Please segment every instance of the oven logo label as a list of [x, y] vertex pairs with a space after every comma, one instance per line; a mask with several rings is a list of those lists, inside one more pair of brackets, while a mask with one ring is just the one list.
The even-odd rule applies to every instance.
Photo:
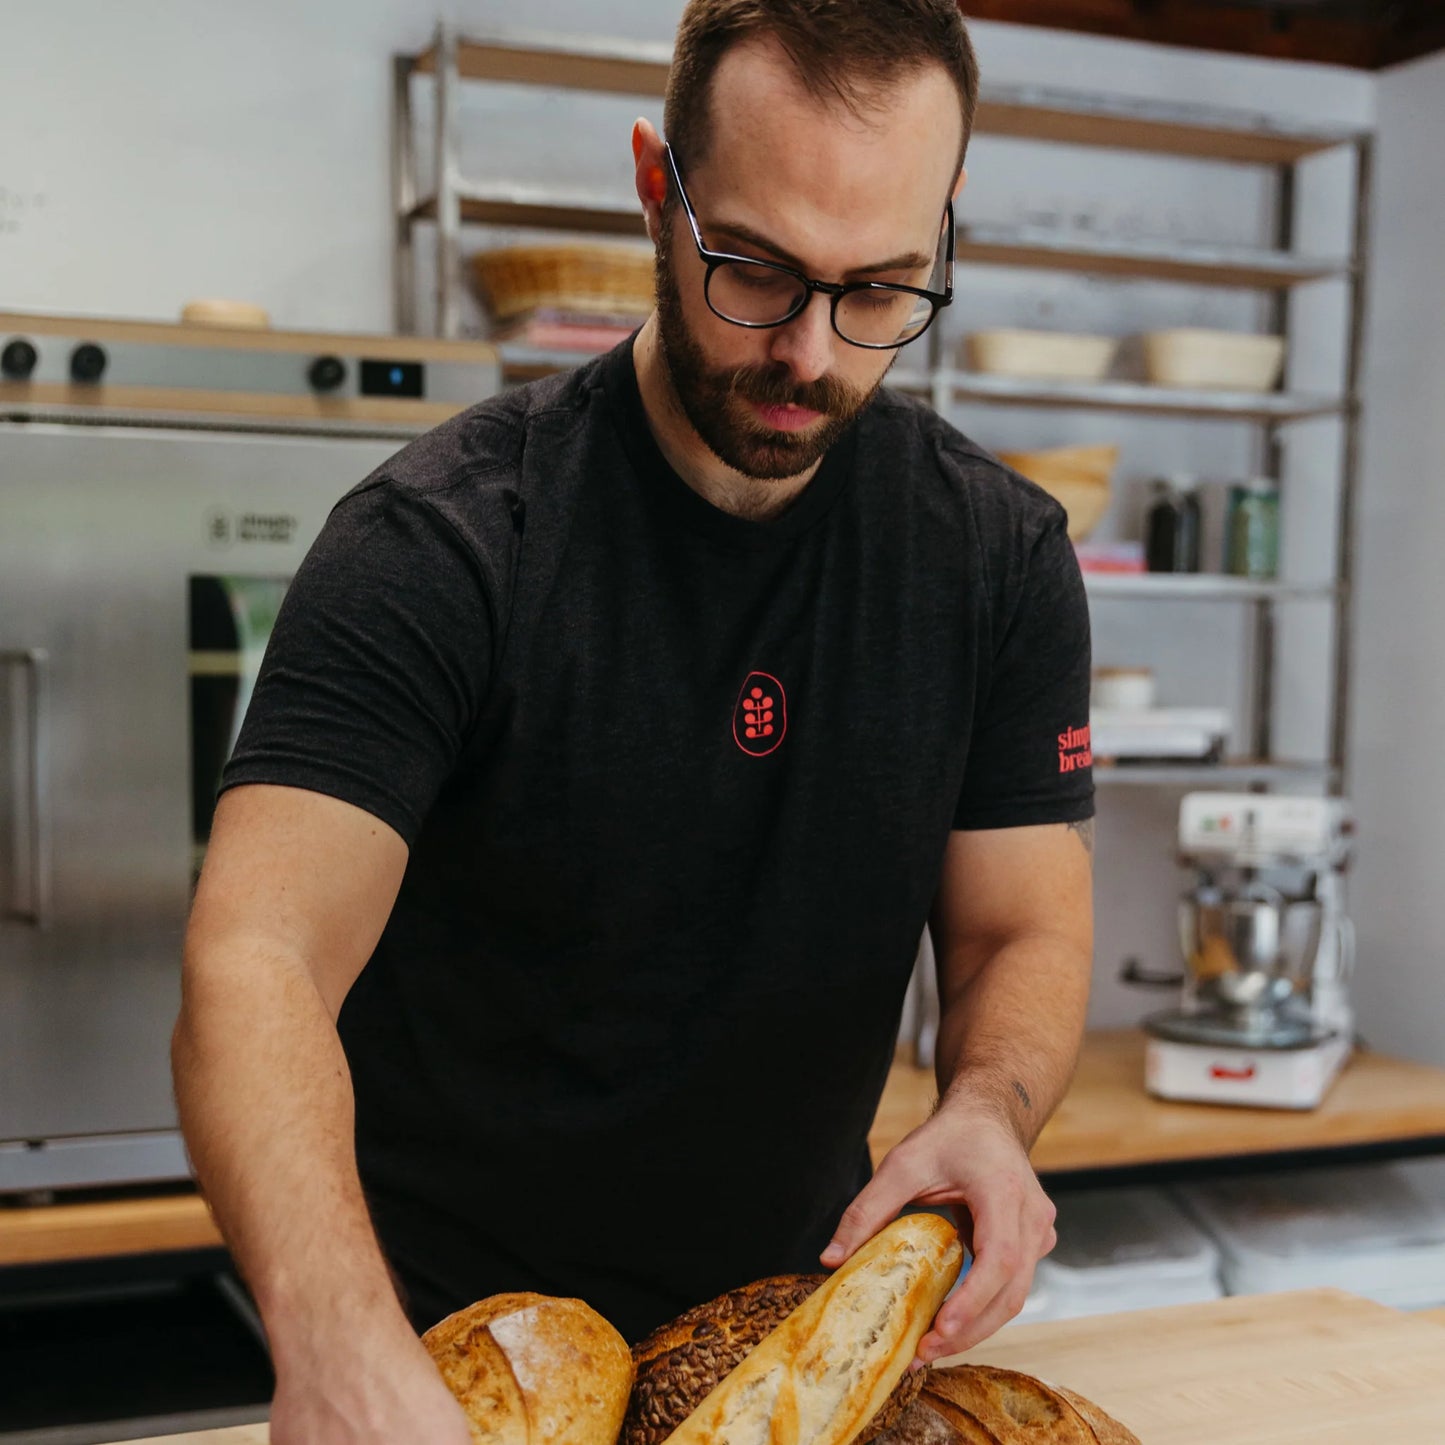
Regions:
[[735, 705], [733, 725], [733, 736], [739, 748], [750, 756], [763, 757], [773, 752], [781, 745], [787, 730], [787, 703], [782, 684], [770, 674], [754, 672], [747, 677]]
[[222, 508], [212, 508], [205, 515], [205, 531], [207, 544], [213, 548], [224, 550], [237, 543], [263, 543], [288, 545], [294, 542], [299, 523], [297, 518], [288, 514], [232, 513]]

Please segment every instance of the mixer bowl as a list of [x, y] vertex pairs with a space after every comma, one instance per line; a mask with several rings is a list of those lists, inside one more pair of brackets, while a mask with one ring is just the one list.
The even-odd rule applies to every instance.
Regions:
[[1180, 943], [1199, 995], [1237, 1010], [1260, 1011], [1278, 1007], [1308, 983], [1319, 946], [1323, 910], [1316, 900], [1287, 899], [1274, 890], [1253, 884], [1242, 896], [1226, 896], [1210, 888], [1183, 896], [1179, 906]]

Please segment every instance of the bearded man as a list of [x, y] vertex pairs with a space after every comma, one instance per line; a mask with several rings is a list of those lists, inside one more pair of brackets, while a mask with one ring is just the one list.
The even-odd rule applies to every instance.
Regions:
[[[920, 404], [880, 388], [890, 364], [953, 301], [953, 216], [977, 89], [975, 58], [952, 0], [691, 0], [681, 21], [661, 135], [641, 120], [631, 136], [639, 197], [656, 250], [657, 310], [630, 342], [578, 370], [485, 401], [409, 446], [339, 503], [290, 590], [230, 764], [189, 933], [174, 1062], [184, 1125], [199, 1176], [267, 1323], [277, 1367], [275, 1443], [463, 1442], [467, 1430], [414, 1334], [455, 1308], [502, 1290], [582, 1297], [632, 1339], [694, 1304], [766, 1274], [836, 1265], [910, 1203], [953, 1210], [974, 1260], [918, 1350], [925, 1361], [970, 1346], [1016, 1314], [1054, 1230], [1027, 1151], [1066, 1086], [1080, 1038], [1090, 970], [1091, 777], [1085, 760], [1059, 743], [1087, 725], [1089, 619], [1061, 508]], [[931, 922], [940, 982], [939, 1108], [871, 1172], [867, 1146], [921, 932]]]

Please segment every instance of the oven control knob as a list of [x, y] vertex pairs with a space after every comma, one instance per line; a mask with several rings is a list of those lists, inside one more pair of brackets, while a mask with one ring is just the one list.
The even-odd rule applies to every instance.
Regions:
[[33, 344], [23, 338], [16, 338], [6, 344], [0, 355], [0, 372], [6, 379], [23, 380], [30, 378], [38, 361], [38, 354]]
[[323, 355], [313, 361], [308, 372], [308, 379], [313, 389], [319, 392], [328, 392], [336, 390], [346, 380], [347, 370], [344, 362], [335, 356]]
[[107, 363], [106, 352], [99, 346], [92, 343], [81, 343], [73, 349], [70, 359], [70, 375], [75, 382], [88, 384], [98, 382], [105, 370]]

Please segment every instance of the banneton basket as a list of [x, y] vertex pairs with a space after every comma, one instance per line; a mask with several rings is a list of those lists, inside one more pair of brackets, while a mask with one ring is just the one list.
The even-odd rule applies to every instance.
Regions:
[[1088, 334], [1073, 334], [1011, 328], [977, 331], [966, 336], [964, 347], [967, 364], [972, 371], [1025, 378], [1092, 381], [1102, 379], [1110, 368], [1119, 344], [1117, 338]]
[[999, 459], [1047, 491], [1064, 506], [1068, 519], [1068, 536], [1078, 543], [1088, 537], [1102, 519], [1109, 505], [1112, 474], [1118, 459], [1118, 447], [1113, 444], [1068, 446], [1038, 451], [998, 453]]
[[470, 259], [470, 273], [480, 298], [496, 322], [505, 321], [535, 310], [545, 309], [590, 315], [646, 317], [654, 303], [652, 249], [607, 243], [571, 243], [500, 248], [476, 253]]
[[1275, 388], [1283, 368], [1285, 345], [1284, 337], [1197, 328], [1176, 328], [1146, 333], [1142, 339], [1147, 380], [1158, 386], [1264, 392]]

